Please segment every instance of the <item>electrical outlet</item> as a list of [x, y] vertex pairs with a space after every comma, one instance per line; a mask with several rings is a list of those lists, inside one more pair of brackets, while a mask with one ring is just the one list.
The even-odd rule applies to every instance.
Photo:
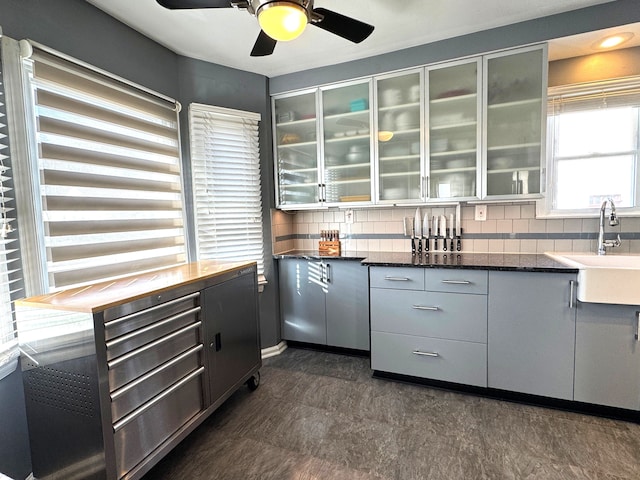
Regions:
[[345, 212], [345, 222], [348, 224], [353, 224], [354, 222], [354, 214], [352, 209], [347, 209]]
[[487, 217], [487, 205], [476, 205], [475, 208], [475, 220], [478, 221], [486, 221]]

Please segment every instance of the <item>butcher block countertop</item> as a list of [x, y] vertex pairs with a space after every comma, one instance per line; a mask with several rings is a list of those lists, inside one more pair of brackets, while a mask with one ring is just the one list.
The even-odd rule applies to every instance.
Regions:
[[249, 267], [256, 262], [237, 262], [231, 263], [208, 260], [195, 262], [146, 273], [59, 291], [16, 301], [16, 305], [23, 307], [32, 307], [54, 309], [90, 313], [98, 312], [130, 302], [151, 295], [161, 293], [174, 288], [191, 284]]

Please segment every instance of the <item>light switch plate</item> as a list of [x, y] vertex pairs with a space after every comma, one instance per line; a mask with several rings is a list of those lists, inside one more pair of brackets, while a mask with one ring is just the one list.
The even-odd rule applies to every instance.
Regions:
[[487, 217], [487, 205], [476, 205], [475, 208], [475, 220], [478, 221], [486, 221]]

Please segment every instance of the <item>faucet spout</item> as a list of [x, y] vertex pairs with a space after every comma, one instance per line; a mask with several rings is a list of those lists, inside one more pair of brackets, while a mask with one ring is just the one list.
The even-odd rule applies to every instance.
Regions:
[[616, 239], [607, 241], [604, 240], [605, 233], [604, 228], [606, 207], [608, 202], [610, 206], [609, 226], [617, 226], [619, 222], [616, 212], [615, 204], [610, 197], [602, 202], [600, 209], [597, 253], [599, 255], [606, 255], [606, 248], [612, 248], [619, 247], [621, 243], [620, 235], [618, 234]]

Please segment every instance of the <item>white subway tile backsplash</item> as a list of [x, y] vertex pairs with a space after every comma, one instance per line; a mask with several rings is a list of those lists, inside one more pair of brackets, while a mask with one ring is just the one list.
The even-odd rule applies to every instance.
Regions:
[[497, 233], [497, 220], [493, 219], [487, 219], [486, 221], [480, 222], [481, 226], [481, 233]]
[[502, 253], [505, 251], [504, 240], [500, 239], [490, 239], [488, 242], [488, 252], [495, 253]]
[[535, 205], [533, 204], [527, 204], [525, 205], [521, 205], [521, 218], [527, 218], [531, 219], [535, 218]]
[[573, 219], [564, 219], [563, 222], [564, 223], [563, 227], [563, 231], [567, 233], [572, 233], [581, 232], [582, 228], [582, 219], [575, 219], [571, 218]]
[[520, 249], [521, 253], [536, 253], [537, 251], [537, 241], [534, 239], [522, 239], [520, 243]]
[[511, 239], [508, 239], [504, 240], [504, 252], [507, 253], [519, 253], [520, 251], [520, 245], [521, 241], [519, 240]]
[[564, 231], [564, 221], [560, 219], [550, 219], [545, 221], [546, 223], [546, 232], [549, 233], [563, 233]]
[[554, 251], [554, 244], [555, 244], [554, 240], [537, 240], [537, 248], [536, 253], [543, 253], [547, 252]]
[[496, 220], [505, 218], [505, 207], [501, 205], [490, 205], [488, 206], [487, 217], [488, 219], [492, 219]]
[[514, 219], [512, 222], [512, 233], [529, 233], [529, 220], [527, 219]]
[[555, 240], [554, 245], [552, 251], [561, 252], [571, 252], [573, 247], [573, 241], [569, 239], [563, 239], [561, 240]]
[[507, 219], [517, 219], [521, 218], [521, 210], [520, 205], [507, 205], [509, 206], [505, 206], [504, 214], [504, 218]]
[[532, 233], [546, 233], [546, 221], [542, 220], [530, 219], [529, 222], [529, 232]]

